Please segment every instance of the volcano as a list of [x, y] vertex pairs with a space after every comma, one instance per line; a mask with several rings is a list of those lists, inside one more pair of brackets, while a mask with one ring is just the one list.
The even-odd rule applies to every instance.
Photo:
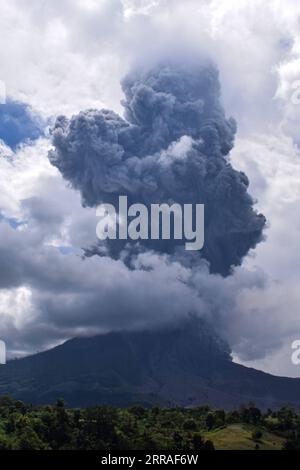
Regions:
[[168, 407], [209, 405], [215, 407], [230, 409], [253, 402], [262, 408], [275, 408], [285, 405], [300, 406], [300, 379], [278, 377], [234, 363], [231, 357], [229, 348], [213, 331], [208, 325], [198, 319], [191, 319], [180, 324], [149, 331], [126, 331], [112, 332], [92, 337], [74, 338], [55, 348], [24, 358], [10, 361], [5, 365], [0, 366], [0, 395], [9, 395], [17, 399], [36, 404], [51, 404], [58, 398], [64, 398], [68, 406], [79, 407], [98, 405], [127, 406], [138, 404], [145, 406], [159, 405]]

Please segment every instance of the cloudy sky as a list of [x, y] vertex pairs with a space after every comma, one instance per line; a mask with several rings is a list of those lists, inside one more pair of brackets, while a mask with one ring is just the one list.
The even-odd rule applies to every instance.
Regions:
[[[11, 356], [26, 354], [49, 347], [75, 335], [107, 331], [114, 328], [147, 327], [179, 318], [192, 312], [212, 317], [217, 330], [229, 341], [236, 361], [277, 374], [300, 377], [300, 368], [291, 363], [291, 341], [300, 339], [299, 292], [300, 264], [300, 140], [298, 134], [300, 111], [300, 6], [291, 0], [255, 0], [251, 1], [215, 0], [42, 0], [0, 0], [0, 79], [8, 98], [0, 107], [0, 321], [1, 338], [6, 341]], [[267, 217], [266, 240], [258, 245], [226, 279], [217, 274], [209, 274], [205, 264], [194, 270], [165, 256], [146, 252], [137, 257], [135, 269], [128, 269], [121, 259], [95, 256], [84, 258], [82, 248], [96, 243], [94, 207], [82, 207], [81, 194], [65, 181], [58, 169], [49, 163], [48, 152], [52, 146], [49, 131], [56, 117], [62, 114], [68, 117], [88, 108], [107, 108], [124, 115], [120, 102], [124, 97], [120, 82], [133, 65], [164, 53], [173, 56], [178, 52], [209, 57], [219, 68], [223, 105], [227, 115], [235, 118], [238, 128], [230, 159], [233, 167], [246, 173], [250, 181], [249, 191], [256, 201], [256, 209]]]

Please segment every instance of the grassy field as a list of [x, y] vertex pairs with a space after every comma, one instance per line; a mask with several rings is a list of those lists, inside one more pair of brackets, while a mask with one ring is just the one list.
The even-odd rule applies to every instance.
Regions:
[[252, 437], [253, 431], [257, 429], [253, 426], [245, 424], [233, 424], [226, 427], [208, 432], [205, 433], [205, 438], [210, 439], [213, 441], [216, 450], [254, 450], [257, 443], [260, 450], [281, 450], [284, 442], [284, 439], [264, 430], [263, 428], [258, 428], [262, 432], [262, 436], [260, 440], [254, 441]]

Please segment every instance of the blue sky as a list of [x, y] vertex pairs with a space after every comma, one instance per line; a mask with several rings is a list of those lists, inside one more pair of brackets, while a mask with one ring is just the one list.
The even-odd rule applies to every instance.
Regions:
[[0, 137], [11, 149], [16, 150], [17, 146], [21, 143], [33, 141], [40, 137], [44, 134], [46, 124], [27, 104], [16, 102], [6, 97], [6, 102], [0, 105]]

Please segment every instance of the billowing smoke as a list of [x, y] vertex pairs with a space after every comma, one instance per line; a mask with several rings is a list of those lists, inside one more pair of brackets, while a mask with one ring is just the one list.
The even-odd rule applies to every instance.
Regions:
[[[90, 110], [80, 113], [69, 120], [65, 117], [58, 117], [53, 132], [54, 149], [50, 153], [50, 160], [61, 172], [65, 179], [81, 192], [83, 204], [92, 207], [104, 202], [117, 203], [119, 195], [127, 195], [129, 204], [136, 202], [145, 204], [158, 203], [205, 204], [205, 243], [202, 251], [193, 256], [195, 263], [204, 257], [209, 263], [211, 271], [227, 275], [232, 266], [241, 264], [242, 258], [261, 240], [266, 218], [253, 209], [253, 201], [247, 190], [249, 182], [246, 175], [233, 169], [227, 157], [233, 146], [236, 124], [232, 118], [227, 119], [220, 103], [220, 88], [217, 69], [209, 62], [181, 64], [170, 62], [146, 68], [138, 68], [127, 76], [122, 83], [125, 99], [122, 103], [125, 109], [124, 118], [109, 110]], [[140, 241], [135, 246], [130, 241], [129, 253], [147, 249], [180, 256], [182, 241]], [[125, 241], [106, 242], [106, 253], [118, 258], [125, 247]], [[103, 246], [90, 248], [88, 254], [101, 253]]]

